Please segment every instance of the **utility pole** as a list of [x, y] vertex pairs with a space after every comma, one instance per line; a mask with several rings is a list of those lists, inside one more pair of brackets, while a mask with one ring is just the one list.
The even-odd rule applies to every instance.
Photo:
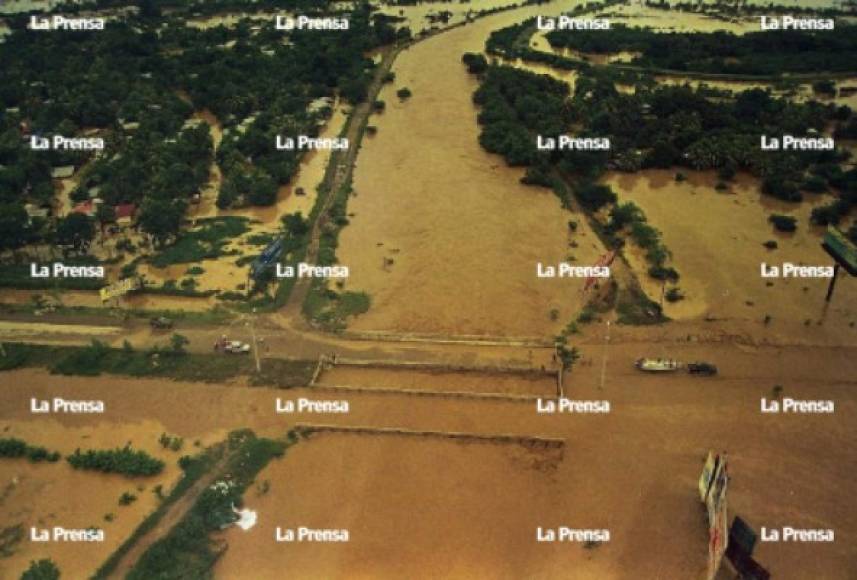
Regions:
[[257, 373], [261, 373], [261, 366], [258, 349], [258, 345], [255, 332], [255, 322], [256, 308], [252, 308], [252, 315], [250, 321], [250, 325], [251, 333], [253, 341], [253, 348]]
[[606, 332], [604, 350], [602, 360], [602, 366], [601, 373], [599, 390], [603, 390], [606, 374], [607, 358], [608, 352], [608, 348], [610, 337], [610, 321], [606, 321], [606, 327], [607, 325]]

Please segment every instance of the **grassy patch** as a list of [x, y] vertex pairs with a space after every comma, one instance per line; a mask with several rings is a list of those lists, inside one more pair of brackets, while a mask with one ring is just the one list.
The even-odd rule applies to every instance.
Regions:
[[[97, 290], [106, 284], [103, 278], [32, 278], [31, 273], [31, 266], [29, 261], [21, 264], [3, 264], [0, 268], [0, 287], [24, 289], [53, 289], [76, 290]], [[79, 258], [53, 260], [39, 264], [51, 267], [52, 262], [60, 262], [67, 266], [93, 266], [104, 265], [92, 257], [83, 257]]]
[[198, 220], [199, 226], [195, 229], [182, 233], [174, 244], [164, 249], [150, 260], [151, 264], [156, 267], [161, 268], [174, 264], [199, 262], [205, 259], [215, 259], [225, 254], [224, 248], [232, 239], [248, 232], [248, 218], [228, 216], [223, 217]]
[[254, 385], [284, 388], [308, 385], [314, 369], [315, 361], [268, 359], [263, 361], [261, 374], [255, 373], [255, 363], [252, 356], [189, 353], [177, 354], [165, 347], [141, 351], [126, 348], [118, 349], [109, 347], [95, 340], [90, 346], [84, 347], [51, 346], [9, 343], [3, 345], [4, 355], [0, 355], [0, 371], [24, 367], [46, 367], [54, 374], [85, 376], [96, 376], [102, 374], [110, 374], [140, 377], [163, 377], [181, 381], [222, 383], [240, 376], [253, 375], [252, 381]]

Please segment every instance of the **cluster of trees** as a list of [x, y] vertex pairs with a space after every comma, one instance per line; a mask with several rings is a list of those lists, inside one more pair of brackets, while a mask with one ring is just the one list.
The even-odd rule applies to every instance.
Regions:
[[644, 213], [641, 208], [632, 202], [626, 202], [614, 206], [610, 212], [606, 230], [609, 235], [614, 236], [622, 231], [627, 230], [632, 240], [645, 251], [645, 256], [650, 265], [648, 272], [651, 277], [661, 280], [667, 280], [674, 283], [678, 281], [679, 275], [675, 269], [666, 265], [672, 255], [662, 242], [661, 232], [649, 224]]
[[142, 450], [133, 450], [128, 446], [112, 450], [88, 450], [84, 452], [78, 449], [66, 459], [73, 468], [99, 471], [105, 473], [118, 473], [130, 476], [149, 476], [158, 474], [163, 470], [164, 462], [151, 456]]
[[571, 120], [566, 102], [569, 94], [569, 85], [546, 76], [532, 74], [510, 67], [490, 67], [482, 79], [480, 86], [473, 96], [473, 101], [481, 108], [477, 118], [481, 128], [479, 140], [481, 145], [488, 151], [502, 155], [510, 166], [527, 166], [539, 164], [542, 156], [536, 149], [536, 135], [557, 135], [564, 132]]
[[42, 461], [55, 462], [59, 460], [62, 456], [57, 452], [49, 452], [45, 447], [31, 446], [24, 441], [16, 438], [0, 438], [0, 457], [13, 458], [21, 458], [25, 457], [32, 462], [38, 462]]
[[[68, 32], [42, 35], [25, 32], [26, 15], [11, 19], [12, 32], [0, 46], [5, 80], [0, 90], [0, 156], [0, 207], [15, 227], [0, 242], [0, 251], [35, 243], [61, 244], [79, 252], [86, 251], [96, 224], [114, 221], [110, 209], [119, 203], [137, 203], [140, 227], [162, 245], [176, 238], [190, 200], [208, 180], [215, 149], [207, 125], [188, 126], [187, 121], [194, 110], [210, 109], [228, 130], [217, 156], [224, 174], [221, 208], [238, 204], [269, 205], [275, 202], [278, 187], [292, 180], [302, 153], [275, 150], [275, 135], [317, 134], [319, 123], [330, 109], [307, 114], [307, 107], [315, 98], [340, 96], [353, 103], [365, 100], [374, 64], [362, 55], [372, 48], [409, 37], [408, 30], [399, 30], [364, 2], [341, 14], [349, 17], [349, 30], [296, 35], [274, 29], [273, 18], [259, 30], [249, 17], [236, 26], [199, 29], [187, 26], [187, 18], [234, 9], [248, 12], [299, 8], [302, 13], [330, 14], [330, 6], [323, 0], [221, 0], [191, 4], [166, 0], [139, 1], [136, 16], [114, 20], [99, 34]], [[70, 195], [75, 203], [97, 195], [104, 203], [95, 220], [77, 216], [67, 224], [25, 217], [23, 205], [49, 206], [55, 193], [50, 171], [61, 164], [82, 167], [79, 185]], [[104, 152], [31, 151], [25, 138], [28, 134], [77, 136], [94, 132], [105, 139]], [[70, 8], [102, 9], [124, 6], [128, 3], [99, 0]], [[252, 115], [254, 122], [237, 127]]]
[[561, 30], [548, 32], [547, 38], [553, 48], [567, 48], [587, 53], [612, 53], [625, 51], [641, 53], [632, 64], [651, 68], [724, 74], [775, 75], [786, 73], [814, 73], [820, 71], [854, 71], [857, 57], [857, 26], [837, 22], [836, 30], [816, 32], [793, 30], [781, 30], [773, 34], [763, 31], [737, 35], [726, 31], [704, 32], [663, 32], [647, 28], [629, 27], [620, 24], [603, 31]]

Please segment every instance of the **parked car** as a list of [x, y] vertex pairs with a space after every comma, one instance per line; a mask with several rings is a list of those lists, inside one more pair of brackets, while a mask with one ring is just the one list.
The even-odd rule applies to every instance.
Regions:
[[687, 367], [690, 374], [698, 374], [702, 375], [711, 376], [717, 374], [718, 370], [716, 366], [710, 363], [704, 362], [695, 362], [691, 363], [688, 363]]
[[173, 322], [171, 319], [164, 317], [156, 317], [150, 319], [150, 326], [154, 329], [169, 329], [173, 328]]

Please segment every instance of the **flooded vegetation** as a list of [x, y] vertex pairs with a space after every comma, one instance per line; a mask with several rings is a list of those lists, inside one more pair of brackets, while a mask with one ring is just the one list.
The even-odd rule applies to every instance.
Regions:
[[[857, 319], [857, 290], [851, 285], [843, 285], [834, 304], [825, 305], [824, 298], [829, 279], [765, 279], [760, 274], [761, 264], [780, 264], [785, 261], [803, 264], [829, 264], [831, 260], [821, 247], [821, 238], [824, 228], [811, 225], [810, 216], [812, 208], [824, 203], [820, 196], [796, 205], [760, 196], [758, 180], [742, 174], [725, 192], [716, 190], [717, 176], [712, 172], [689, 172], [687, 181], [677, 182], [673, 171], [649, 170], [638, 174], [608, 173], [604, 180], [619, 196], [620, 201], [633, 201], [643, 209], [651, 224], [661, 231], [676, 268], [682, 274], [678, 284], [685, 297], [677, 302], [664, 301], [664, 312], [671, 318], [745, 319], [775, 325], [779, 322], [821, 324], [833, 335], [850, 342], [854, 339], [854, 324]], [[778, 233], [768, 220], [773, 213], [794, 216], [799, 224], [795, 233]], [[643, 285], [652, 300], [659, 301], [664, 291], [659, 281], [643, 277]], [[633, 269], [640, 271], [647, 268], [639, 250], [627, 253]], [[687, 216], [704, 216], [704, 226]], [[765, 248], [767, 241], [776, 241], [776, 249]]]

